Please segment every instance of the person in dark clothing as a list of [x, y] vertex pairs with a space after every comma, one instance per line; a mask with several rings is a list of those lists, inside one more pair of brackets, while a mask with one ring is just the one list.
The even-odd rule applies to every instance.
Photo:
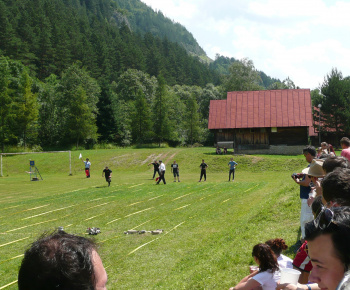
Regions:
[[171, 163], [171, 170], [173, 174], [174, 178], [174, 182], [176, 182], [176, 175], [178, 178], [178, 182], [180, 182], [179, 177], [179, 166], [176, 162], [175, 160], [172, 165]]
[[148, 166], [151, 165], [155, 166], [154, 167], [154, 173], [152, 179], [154, 179], [157, 172], [159, 176], [159, 164], [156, 159], [153, 163], [149, 163]]
[[199, 167], [201, 168], [201, 173], [199, 182], [201, 182], [203, 175], [204, 177], [204, 181], [206, 181], [206, 170], [208, 167], [208, 165], [204, 162], [204, 158], [202, 161], [202, 162]]
[[111, 180], [111, 175], [112, 171], [107, 167], [109, 166], [106, 166], [102, 173], [102, 178], [104, 173], [105, 175], [106, 182], [108, 182], [108, 187], [110, 186]]

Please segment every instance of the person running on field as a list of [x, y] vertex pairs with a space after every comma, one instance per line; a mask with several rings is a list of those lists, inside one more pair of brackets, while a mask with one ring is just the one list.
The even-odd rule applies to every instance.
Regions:
[[165, 169], [165, 164], [161, 162], [163, 161], [159, 160], [159, 174], [160, 176], [158, 182], [155, 184], [159, 184], [162, 179], [163, 181], [163, 183], [166, 184], [165, 177], [164, 178], [166, 167]]
[[171, 166], [171, 170], [173, 174], [174, 178], [174, 182], [176, 182], [176, 175], [178, 178], [178, 182], [180, 182], [179, 177], [179, 166], [176, 162], [175, 160]]
[[90, 178], [90, 170], [91, 164], [88, 158], [86, 158], [86, 161], [84, 161], [82, 160], [85, 165], [85, 168], [86, 178]]
[[109, 166], [106, 166], [102, 173], [102, 178], [104, 173], [105, 175], [106, 182], [108, 182], [108, 187], [110, 186], [112, 174], [111, 175], [112, 171], [107, 167]]
[[229, 164], [228, 162], [229, 170], [229, 180], [230, 182], [231, 175], [232, 173], [232, 181], [234, 181], [235, 173], [235, 169], [237, 164], [238, 165], [234, 160], [233, 162], [233, 158], [231, 158]]
[[204, 181], [206, 181], [206, 170], [208, 167], [208, 165], [204, 162], [204, 158], [202, 161], [202, 162], [199, 167], [201, 168], [201, 173], [199, 182], [201, 182], [203, 175], [204, 177]]
[[153, 179], [154, 179], [157, 172], [159, 176], [159, 164], [156, 159], [153, 163], [149, 163], [148, 166], [151, 165], [155, 166], [154, 167], [154, 172], [152, 180]]

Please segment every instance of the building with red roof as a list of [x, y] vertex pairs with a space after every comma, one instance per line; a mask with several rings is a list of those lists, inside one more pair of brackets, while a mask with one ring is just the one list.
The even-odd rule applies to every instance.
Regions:
[[215, 146], [231, 148], [235, 148], [235, 153], [259, 154], [301, 154], [303, 147], [309, 143], [309, 134], [313, 132], [313, 120], [310, 91], [309, 89], [286, 89], [283, 90], [241, 91], [227, 92], [227, 100], [212, 100], [210, 104], [208, 128], [215, 134]]

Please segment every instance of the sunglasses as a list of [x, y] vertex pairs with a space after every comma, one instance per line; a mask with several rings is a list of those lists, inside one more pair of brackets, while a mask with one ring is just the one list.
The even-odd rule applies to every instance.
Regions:
[[334, 213], [332, 210], [324, 206], [323, 208], [314, 221], [314, 224], [316, 228], [320, 228], [322, 230], [326, 229], [332, 223], [336, 224], [337, 223], [333, 221]]

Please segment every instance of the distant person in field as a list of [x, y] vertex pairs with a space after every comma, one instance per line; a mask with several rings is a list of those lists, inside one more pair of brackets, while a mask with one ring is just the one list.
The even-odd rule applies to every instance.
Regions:
[[110, 186], [112, 174], [112, 170], [109, 169], [108, 166], [106, 166], [102, 173], [102, 178], [104, 174], [105, 176], [106, 182], [108, 183], [108, 187]]
[[232, 181], [234, 181], [235, 175], [235, 171], [236, 165], [238, 165], [234, 160], [233, 162], [233, 158], [231, 158], [228, 164], [229, 168], [229, 180], [227, 181], [230, 181], [231, 177], [232, 174]]
[[174, 178], [174, 182], [176, 182], [176, 177], [178, 178], [178, 182], [180, 182], [179, 177], [179, 166], [176, 162], [175, 160], [171, 166], [171, 170], [173, 174]]
[[225, 146], [223, 149], [223, 154], [226, 155], [227, 153], [227, 148]]
[[151, 165], [155, 166], [154, 167], [154, 171], [152, 180], [153, 179], [154, 179], [156, 174], [160, 175], [159, 174], [159, 164], [156, 159], [153, 163], [149, 163], [148, 166]]
[[157, 183], [155, 184], [159, 184], [162, 179], [163, 181], [163, 183], [166, 184], [165, 177], [165, 173], [166, 169], [165, 164], [161, 161], [163, 160], [159, 160], [159, 175], [160, 175]]
[[204, 161], [204, 160], [203, 158], [202, 162], [199, 167], [201, 168], [201, 171], [200, 178], [199, 182], [201, 182], [203, 175], [204, 177], [204, 181], [206, 181], [206, 170], [208, 167], [208, 166]]
[[342, 149], [341, 156], [345, 157], [346, 158], [350, 161], [350, 142], [349, 138], [345, 137], [344, 137], [340, 140], [340, 144]]
[[220, 155], [221, 153], [221, 149], [217, 146], [216, 150], [216, 154]]
[[86, 160], [87, 161], [82, 160], [85, 165], [85, 168], [86, 178], [90, 178], [90, 171], [91, 163], [87, 157]]
[[36, 290], [59, 289], [66, 290], [70, 289], [79, 290], [105, 290], [108, 278], [101, 259], [97, 251], [97, 245], [91, 240], [86, 238], [65, 233], [64, 231], [59, 231], [42, 237], [35, 241], [25, 253], [19, 270], [18, 279], [18, 290]]

